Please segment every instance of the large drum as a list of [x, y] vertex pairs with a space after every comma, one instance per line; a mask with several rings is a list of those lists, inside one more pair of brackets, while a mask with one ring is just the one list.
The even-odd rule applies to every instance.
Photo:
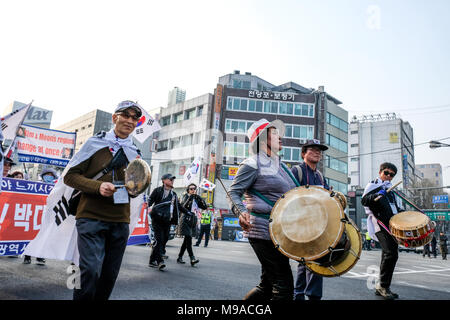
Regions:
[[390, 219], [389, 224], [392, 235], [396, 238], [399, 244], [406, 247], [414, 248], [423, 246], [431, 242], [435, 229], [435, 222], [430, 219], [427, 215], [417, 211], [404, 211], [395, 215]]
[[291, 190], [283, 195], [276, 203], [272, 209], [269, 228], [271, 238], [278, 250], [287, 257], [305, 263], [308, 268], [314, 272], [324, 276], [338, 276], [350, 270], [356, 263], [361, 253], [362, 243], [359, 231], [352, 221], [345, 215], [343, 207], [344, 203], [341, 199], [337, 198], [336, 194], [320, 187], [310, 186], [302, 186]]

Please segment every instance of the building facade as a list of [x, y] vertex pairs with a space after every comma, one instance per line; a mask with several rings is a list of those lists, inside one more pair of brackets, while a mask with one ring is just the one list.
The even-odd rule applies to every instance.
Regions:
[[168, 96], [168, 106], [183, 102], [185, 101], [186, 93], [186, 91], [181, 89], [177, 87], [174, 87], [174, 89], [170, 90]]
[[101, 131], [108, 131], [113, 127], [112, 118], [112, 114], [101, 110], [96, 109], [88, 113], [70, 121], [58, 127], [57, 129], [62, 131], [71, 132], [77, 132], [76, 141], [75, 152], [78, 152], [81, 147], [87, 140], [95, 134]]
[[431, 187], [443, 187], [443, 185], [442, 166], [438, 163], [434, 163], [430, 164], [417, 164], [416, 167], [421, 174], [420, 175], [422, 179], [423, 180], [427, 179], [430, 184], [431, 182]]
[[[220, 77], [214, 93], [214, 111], [211, 115], [211, 121], [213, 132], [210, 148], [210, 160], [209, 167], [206, 173], [208, 180], [214, 182], [216, 177], [220, 177], [226, 188], [230, 186], [238, 168], [239, 163], [249, 155], [249, 143], [246, 133], [248, 128], [256, 121], [262, 118], [272, 121], [276, 119], [282, 120], [286, 127], [283, 139], [282, 161], [291, 166], [302, 163], [301, 148], [307, 139], [317, 138], [330, 147], [325, 153], [319, 167], [328, 183], [346, 195], [348, 182], [347, 158], [348, 154], [347, 136], [348, 130], [348, 112], [339, 106], [341, 102], [325, 92], [323, 86], [316, 89], [308, 89], [291, 81], [277, 86], [249, 73], [242, 74], [236, 72]], [[229, 208], [223, 188], [218, 184], [214, 193], [214, 208], [225, 209]]]
[[[204, 163], [206, 162], [204, 152], [207, 142], [210, 138], [210, 125], [211, 113], [213, 102], [213, 95], [208, 93], [186, 101], [170, 105], [160, 109], [159, 116], [159, 122], [162, 128], [155, 134], [158, 140], [156, 151], [153, 155], [152, 164], [152, 189], [161, 185], [161, 178], [164, 173], [172, 173], [176, 178], [174, 182], [174, 191], [180, 194], [185, 191], [186, 186], [183, 182], [183, 177], [186, 171], [197, 156], [202, 156], [204, 160], [200, 169], [203, 174], [198, 176], [198, 181], [193, 181], [198, 185], [206, 169]], [[203, 197], [208, 197], [204, 193]]]

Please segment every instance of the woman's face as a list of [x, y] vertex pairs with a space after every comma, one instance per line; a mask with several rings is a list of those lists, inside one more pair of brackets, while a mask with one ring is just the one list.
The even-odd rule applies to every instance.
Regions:
[[282, 143], [278, 128], [272, 127], [268, 129], [267, 145], [273, 153], [276, 153], [282, 150]]
[[188, 192], [190, 194], [195, 194], [196, 190], [196, 187], [192, 185], [190, 187], [189, 185]]

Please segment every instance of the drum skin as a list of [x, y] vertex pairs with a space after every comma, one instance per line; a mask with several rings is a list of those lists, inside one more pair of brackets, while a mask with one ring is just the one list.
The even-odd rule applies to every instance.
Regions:
[[347, 235], [350, 240], [351, 245], [351, 249], [345, 253], [345, 256], [330, 267], [322, 266], [313, 262], [306, 263], [306, 267], [313, 272], [322, 276], [326, 277], [330, 277], [339, 276], [345, 273], [354, 267], [360, 258], [362, 250], [362, 242], [361, 235], [358, 229], [352, 220], [348, 218], [349, 222], [345, 226], [345, 231]]
[[323, 188], [314, 186], [301, 186], [293, 189], [284, 194], [275, 204], [271, 212], [269, 230], [272, 241], [281, 253], [290, 258], [299, 261], [312, 261], [321, 257], [329, 253], [329, 247], [334, 248], [340, 239], [345, 229], [345, 224], [342, 220], [345, 216], [340, 201], [333, 196], [335, 194]]
[[145, 191], [145, 189], [149, 186], [151, 178], [151, 173], [149, 165], [144, 160], [137, 158], [130, 162], [126, 169], [125, 174], [125, 185], [129, 194], [135, 196]]
[[389, 225], [391, 232], [398, 241], [400, 245], [413, 248], [423, 246], [431, 242], [435, 225], [434, 223], [429, 217], [422, 213], [417, 211], [405, 211], [397, 214], [392, 217], [389, 222]]

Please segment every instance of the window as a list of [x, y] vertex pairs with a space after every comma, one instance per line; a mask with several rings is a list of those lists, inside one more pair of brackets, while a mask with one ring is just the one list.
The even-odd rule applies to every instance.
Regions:
[[178, 148], [180, 145], [180, 137], [176, 137], [178, 138], [174, 138], [170, 139], [170, 149]]
[[158, 142], [158, 151], [164, 151], [168, 149], [168, 140], [163, 140]]
[[251, 82], [249, 81], [242, 81], [242, 88], [245, 89], [250, 90], [251, 88]]
[[195, 117], [195, 112], [196, 114], [195, 108], [188, 110], [185, 111], [184, 120], [186, 120], [191, 119]]
[[254, 100], [249, 100], [248, 112], [249, 111], [255, 111], [256, 101]]
[[[334, 115], [327, 112], [326, 117], [326, 121], [333, 126], [345, 132], [348, 132], [348, 123]], [[357, 131], [356, 132], [357, 134]]]
[[295, 115], [301, 116], [301, 105], [299, 104], [295, 104], [294, 112], [294, 116]]
[[170, 116], [165, 116], [167, 117], [163, 117], [161, 120], [161, 126], [166, 126], [170, 124]]
[[358, 147], [359, 144], [357, 143], [355, 144], [351, 144], [351, 147]]
[[358, 130], [356, 130], [354, 131], [349, 132], [352, 134], [358, 134]]
[[182, 138], [181, 146], [187, 146], [192, 145], [193, 138], [193, 134], [188, 135], [184, 136]]
[[241, 99], [240, 104], [240, 110], [243, 111], [247, 111], [247, 107], [248, 101], [247, 99]]
[[196, 132], [195, 134], [194, 132], [193, 144], [199, 144], [200, 142], [200, 132]]
[[352, 157], [350, 160], [350, 161], [355, 162], [359, 161], [359, 157]]
[[202, 115], [203, 107], [203, 105], [199, 106], [197, 108], [197, 117]]
[[308, 116], [309, 112], [309, 108], [308, 105], [304, 104], [302, 104], [302, 116]]
[[270, 101], [264, 101], [264, 112], [266, 113], [270, 113], [270, 109], [271, 105]]
[[278, 102], [276, 102], [272, 101], [271, 104], [271, 113], [278, 113]]
[[242, 84], [240, 80], [233, 80], [233, 88], [238, 88], [239, 90], [242, 86]]
[[286, 137], [292, 137], [292, 130], [293, 130], [291, 125], [286, 125], [285, 136]]
[[233, 101], [233, 110], [239, 110], [240, 108], [240, 99], [236, 98], [234, 98]]
[[233, 108], [233, 98], [229, 97], [228, 96], [227, 103], [227, 110], [232, 110]]
[[173, 117], [173, 123], [176, 123], [182, 120], [183, 114], [184, 113], [179, 112], [181, 113], [174, 114]]
[[256, 102], [256, 112], [262, 112], [263, 106], [263, 102], [259, 100], [257, 101]]
[[343, 152], [347, 152], [347, 142], [346, 142], [335, 137], [329, 134], [326, 134], [326, 144], [338, 150]]

